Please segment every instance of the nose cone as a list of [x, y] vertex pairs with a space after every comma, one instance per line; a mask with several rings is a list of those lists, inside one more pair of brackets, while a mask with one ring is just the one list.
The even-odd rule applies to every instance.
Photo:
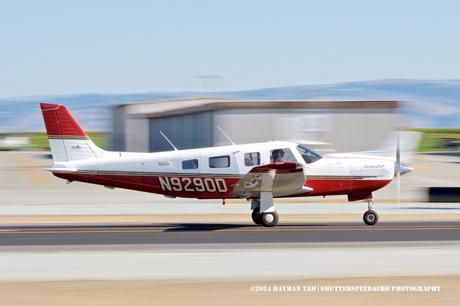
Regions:
[[[413, 168], [401, 163], [400, 162], [399, 167], [400, 175], [403, 175], [412, 171], [413, 169]], [[398, 167], [396, 167], [395, 170], [395, 175], [397, 175]]]

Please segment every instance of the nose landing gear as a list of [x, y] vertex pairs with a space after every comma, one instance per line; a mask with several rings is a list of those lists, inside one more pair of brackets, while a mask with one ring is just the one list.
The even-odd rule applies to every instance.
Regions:
[[367, 200], [368, 205], [368, 209], [363, 215], [363, 220], [365, 224], [369, 225], [373, 225], [377, 224], [378, 220], [378, 216], [377, 213], [373, 210], [372, 209], [374, 202], [370, 199]]

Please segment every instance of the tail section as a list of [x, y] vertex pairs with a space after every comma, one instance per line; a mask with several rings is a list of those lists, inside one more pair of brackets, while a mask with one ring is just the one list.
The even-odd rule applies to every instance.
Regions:
[[54, 162], [72, 161], [77, 160], [97, 158], [104, 152], [92, 142], [65, 106], [56, 104], [40, 103], [41, 110], [43, 115], [49, 142]]

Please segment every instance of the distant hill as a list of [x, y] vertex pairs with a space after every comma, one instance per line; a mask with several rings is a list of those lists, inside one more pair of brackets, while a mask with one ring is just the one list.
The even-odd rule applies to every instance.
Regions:
[[159, 92], [135, 94], [112, 95], [90, 94], [55, 96], [28, 97], [0, 99], [0, 131], [35, 131], [44, 130], [38, 106], [38, 102], [45, 101], [52, 103], [60, 103], [68, 105], [86, 130], [110, 130], [111, 124], [111, 114], [110, 107], [117, 104], [136, 101], [203, 96], [216, 96], [245, 99], [283, 99], [344, 100], [355, 99], [362, 100], [397, 100], [405, 102], [401, 111], [401, 125], [409, 127], [460, 127], [460, 80], [433, 81], [425, 80], [380, 80], [376, 81], [350, 82], [326, 85], [307, 85], [239, 91], [206, 93], [194, 92]]

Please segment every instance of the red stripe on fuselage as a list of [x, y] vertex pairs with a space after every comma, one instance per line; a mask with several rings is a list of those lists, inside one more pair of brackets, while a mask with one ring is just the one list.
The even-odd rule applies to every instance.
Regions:
[[[164, 176], [150, 175], [120, 174], [62, 173], [54, 173], [55, 176], [72, 181], [78, 181], [146, 192], [161, 194], [178, 197], [208, 199], [217, 199], [230, 198], [234, 197], [232, 193], [235, 184], [239, 182], [240, 177], [210, 176], [174, 176], [168, 175]], [[300, 196], [346, 195], [353, 194], [370, 193], [383, 187], [388, 184], [391, 180], [340, 179], [309, 179], [305, 182], [305, 186], [313, 188], [312, 192], [303, 194]], [[169, 181], [170, 190], [168, 190], [164, 180], [162, 185], [159, 178], [175, 178], [173, 182]], [[221, 192], [223, 190], [222, 183], [222, 179], [225, 183], [225, 192]], [[201, 186], [205, 186], [203, 192]]]
[[[219, 199], [230, 198], [235, 184], [241, 179], [238, 177], [231, 178], [219, 176], [203, 176], [199, 177], [177, 176], [161, 176], [114, 174], [91, 174], [69, 173], [53, 173], [55, 176], [73, 181], [78, 181], [114, 187], [154, 193], [178, 197], [208, 199]], [[166, 179], [170, 184], [161, 183], [160, 178]], [[171, 181], [172, 177], [175, 180]]]
[[309, 196], [338, 195], [344, 195], [358, 193], [372, 192], [382, 188], [388, 184], [392, 180], [360, 179], [326, 179], [322, 178], [320, 179], [309, 179], [305, 182], [305, 186], [313, 189], [313, 191], [304, 195]]

